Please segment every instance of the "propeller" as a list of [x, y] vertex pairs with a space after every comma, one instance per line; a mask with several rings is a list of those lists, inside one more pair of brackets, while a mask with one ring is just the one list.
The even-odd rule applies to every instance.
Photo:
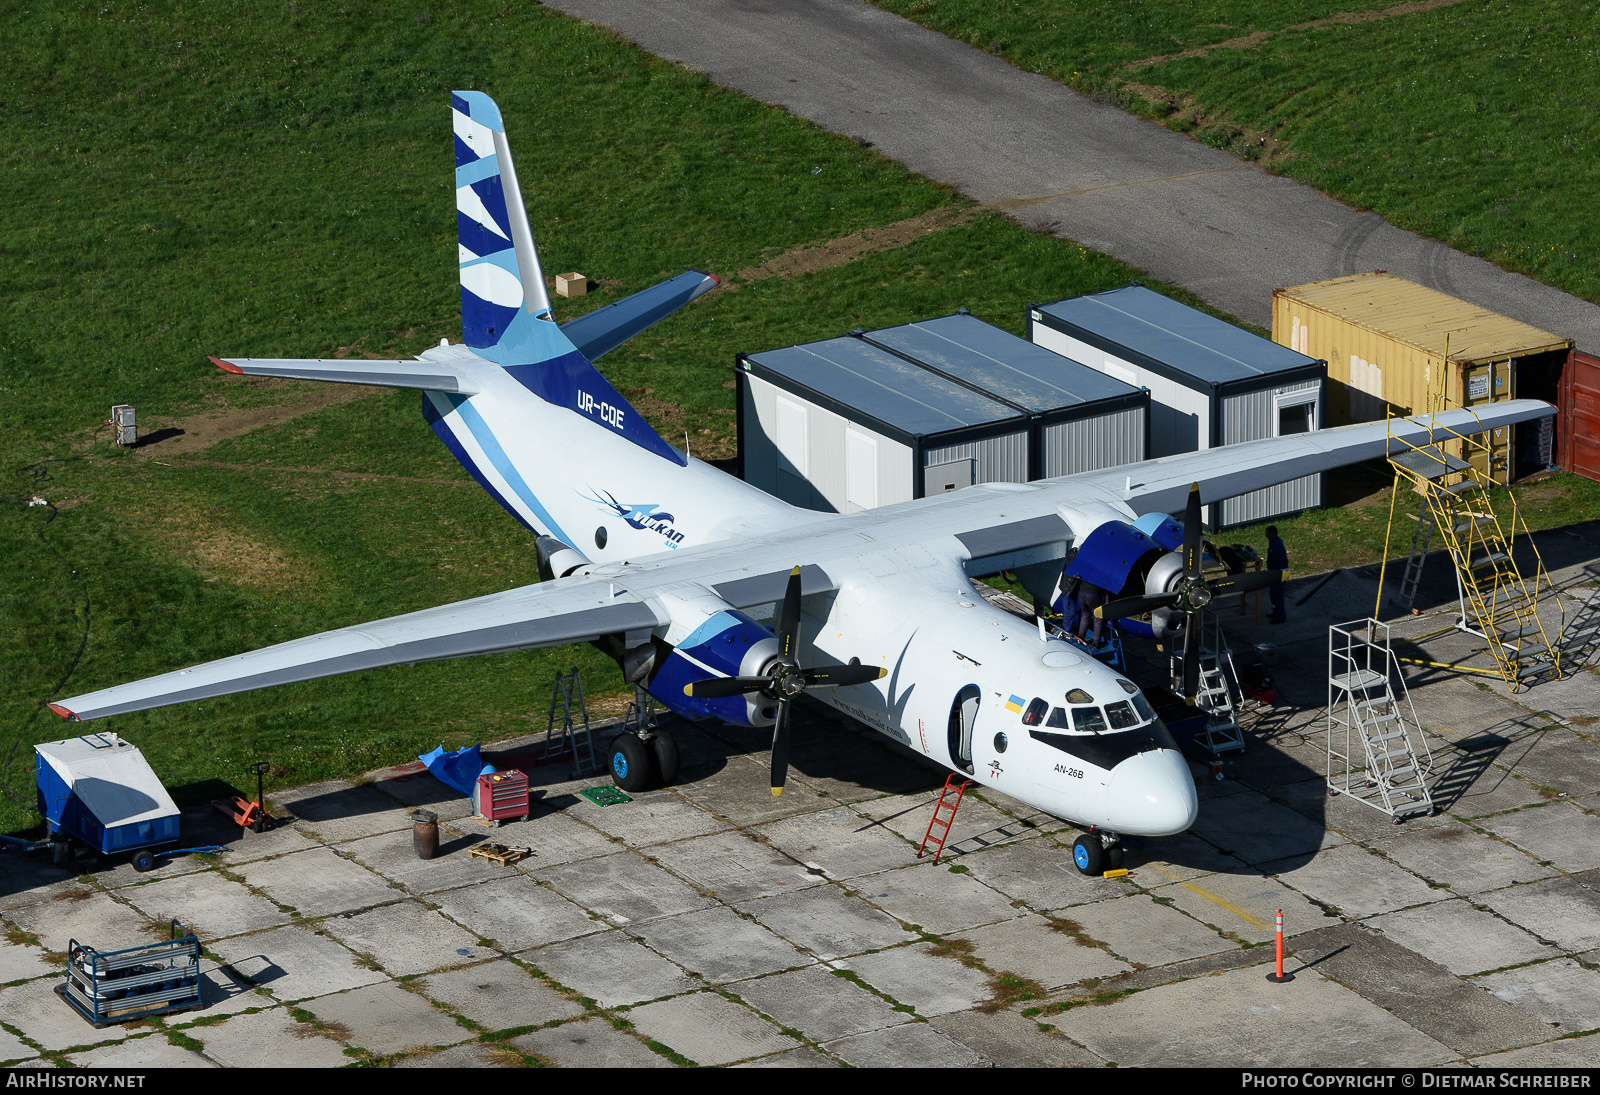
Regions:
[[1191, 483], [1184, 519], [1184, 536], [1181, 550], [1182, 570], [1174, 588], [1162, 593], [1141, 595], [1111, 601], [1095, 610], [1095, 617], [1110, 619], [1141, 615], [1159, 608], [1172, 608], [1187, 615], [1183, 643], [1183, 695], [1188, 705], [1195, 705], [1199, 684], [1200, 613], [1217, 595], [1248, 592], [1282, 582], [1287, 572], [1282, 570], [1250, 572], [1227, 576], [1208, 583], [1203, 577], [1201, 567], [1201, 504], [1199, 483]]
[[795, 656], [801, 611], [801, 567], [795, 566], [791, 571], [783, 602], [778, 632], [779, 653], [769, 664], [765, 673], [757, 676], [714, 678], [693, 682], [684, 687], [685, 694], [694, 698], [722, 698], [759, 692], [778, 702], [771, 751], [771, 789], [774, 796], [780, 795], [786, 782], [789, 746], [789, 702], [812, 687], [836, 687], [860, 684], [879, 679], [888, 673], [883, 668], [860, 665], [835, 665], [806, 669], [800, 667]]

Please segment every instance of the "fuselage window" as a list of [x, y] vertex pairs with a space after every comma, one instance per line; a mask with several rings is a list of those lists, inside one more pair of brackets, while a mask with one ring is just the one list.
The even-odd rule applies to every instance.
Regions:
[[1080, 732], [1100, 733], [1106, 730], [1106, 725], [1101, 710], [1097, 707], [1074, 707], [1072, 711], [1075, 729]]
[[1041, 698], [1034, 698], [1029, 704], [1022, 717], [1023, 724], [1027, 726], [1037, 726], [1042, 722], [1049, 707], [1048, 702]]
[[1140, 721], [1130, 702], [1120, 701], [1106, 705], [1106, 712], [1112, 729], [1125, 729], [1138, 725]]

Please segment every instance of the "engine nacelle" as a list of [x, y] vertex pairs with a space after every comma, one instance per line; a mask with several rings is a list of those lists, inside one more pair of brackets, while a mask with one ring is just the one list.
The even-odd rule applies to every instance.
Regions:
[[762, 693], [711, 699], [692, 698], [684, 694], [684, 688], [693, 682], [722, 677], [760, 675], [779, 654], [779, 644], [770, 629], [735, 609], [715, 613], [680, 642], [666, 658], [648, 686], [650, 694], [669, 709], [689, 719], [715, 718], [737, 726], [771, 726], [776, 718], [776, 702]]
[[557, 578], [563, 578], [584, 573], [593, 563], [580, 552], [554, 537], [541, 536], [535, 541], [541, 579], [547, 581]]

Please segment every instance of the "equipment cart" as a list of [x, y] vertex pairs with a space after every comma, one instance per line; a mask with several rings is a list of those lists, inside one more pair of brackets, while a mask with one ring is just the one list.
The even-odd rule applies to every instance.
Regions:
[[99, 733], [35, 745], [38, 809], [45, 818], [53, 838], [72, 837], [105, 855], [129, 851], [135, 870], [150, 871], [156, 864], [151, 848], [179, 841], [179, 810], [137, 748], [112, 733]]
[[98, 1029], [152, 1015], [196, 1009], [201, 1006], [199, 981], [200, 943], [175, 920], [171, 922], [171, 940], [103, 953], [72, 940], [69, 946], [67, 980], [54, 990], [86, 1020]]

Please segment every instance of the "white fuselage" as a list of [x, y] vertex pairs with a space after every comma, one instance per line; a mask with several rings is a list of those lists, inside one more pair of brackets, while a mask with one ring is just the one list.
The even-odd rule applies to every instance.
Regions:
[[[780, 566], [802, 563], [822, 566], [838, 588], [805, 598], [800, 664], [863, 662], [889, 671], [881, 681], [810, 695], [946, 766], [1056, 817], [1121, 833], [1156, 835], [1180, 832], [1193, 823], [1198, 807], [1193, 782], [1183, 757], [1171, 748], [1147, 748], [1122, 757], [1116, 743], [1151, 734], [1147, 718], [1132, 728], [1092, 731], [1024, 724], [1025, 710], [1039, 700], [1071, 721], [1073, 708], [1097, 708], [1131, 701], [1118, 673], [987, 603], [971, 586], [962, 545], [919, 500], [846, 516], [797, 509], [696, 459], [677, 466], [530, 395], [493, 363], [463, 366], [464, 348], [448, 347], [422, 355], [445, 354], [490, 396], [446, 412], [444, 420], [484, 477], [529, 525], [564, 540], [596, 563], [588, 575], [648, 597], [654, 561], [700, 555], [719, 564], [744, 555]], [[1029, 516], [1062, 508], [1028, 496], [1028, 487], [968, 488], [974, 504]], [[1115, 500], [1089, 493], [1066, 515], [1073, 526], [1121, 516]], [[670, 630], [679, 633], [701, 621], [675, 619]], [[1074, 704], [1066, 696], [1074, 688], [1092, 699]], [[516, 469], [539, 469], [536, 482]], [[961, 734], [951, 731], [953, 708]]]

